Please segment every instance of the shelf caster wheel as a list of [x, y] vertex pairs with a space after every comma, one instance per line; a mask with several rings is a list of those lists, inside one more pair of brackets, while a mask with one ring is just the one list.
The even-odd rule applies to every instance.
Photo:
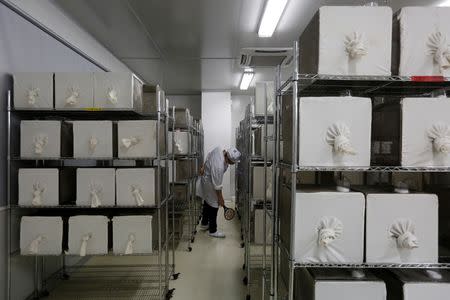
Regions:
[[241, 236], [241, 239], [243, 242], [244, 238], [243, 233]]
[[62, 274], [62, 280], [69, 280], [70, 279], [70, 275], [67, 274], [67, 273], [63, 273], [65, 274]]
[[245, 270], [246, 269], [246, 265], [244, 264], [243, 263], [242, 269]]
[[166, 299], [171, 299], [173, 296], [173, 292], [174, 294], [175, 289], [172, 289], [168, 290], [168, 291], [166, 295]]
[[248, 278], [246, 277], [244, 277], [243, 281], [244, 285], [246, 285], [247, 287], [248, 283]]
[[197, 230], [195, 230], [194, 233], [195, 236], [197, 234]]
[[188, 247], [187, 251], [188, 249], [188, 252], [192, 252], [192, 247]]
[[240, 247], [241, 245], [241, 248], [243, 248], [245, 247], [245, 243], [241, 243]]
[[180, 273], [174, 273], [172, 276], [173, 280], [177, 280], [179, 277]]
[[194, 243], [195, 241], [195, 237], [192, 237], [191, 239], [191, 243]]
[[246, 300], [250, 300], [251, 299], [251, 295], [246, 295]]

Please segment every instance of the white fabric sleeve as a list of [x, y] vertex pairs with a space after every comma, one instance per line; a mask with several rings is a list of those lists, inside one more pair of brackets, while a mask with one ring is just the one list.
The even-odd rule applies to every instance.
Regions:
[[222, 154], [221, 151], [216, 148], [210, 158], [210, 163], [211, 179], [215, 190], [221, 190], [223, 186], [223, 162], [220, 156]]
[[223, 172], [221, 172], [221, 170], [214, 168], [211, 171], [211, 176], [213, 185], [215, 190], [222, 190], [223, 186]]

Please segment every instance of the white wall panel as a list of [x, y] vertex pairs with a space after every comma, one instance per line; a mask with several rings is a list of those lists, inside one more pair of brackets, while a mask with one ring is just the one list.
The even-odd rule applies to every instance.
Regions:
[[6, 0], [12, 5], [41, 24], [51, 32], [52, 32], [106, 68], [112, 71], [129, 71], [131, 70], [118, 59], [107, 49], [97, 41], [94, 37], [66, 15], [64, 11], [57, 6], [54, 1], [50, 0], [28, 1], [30, 0]]
[[[232, 117], [231, 116], [231, 92], [202, 92], [202, 118], [204, 130], [204, 144], [205, 158], [208, 153], [216, 147], [219, 146], [226, 149], [233, 145], [232, 141], [231, 124]], [[230, 189], [230, 178], [229, 173], [224, 176], [223, 183], [223, 193], [225, 199], [230, 199], [232, 195]]]

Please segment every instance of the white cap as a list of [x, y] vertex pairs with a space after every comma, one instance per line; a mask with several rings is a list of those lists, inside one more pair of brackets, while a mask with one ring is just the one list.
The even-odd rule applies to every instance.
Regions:
[[228, 158], [234, 163], [235, 163], [239, 162], [239, 157], [240, 159], [241, 153], [234, 147], [230, 148], [227, 151]]

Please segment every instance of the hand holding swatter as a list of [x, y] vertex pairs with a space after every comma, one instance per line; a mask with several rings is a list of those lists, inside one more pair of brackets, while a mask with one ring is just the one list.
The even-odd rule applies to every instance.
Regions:
[[235, 210], [227, 207], [225, 205], [223, 206], [224, 210], [224, 218], [228, 221], [232, 220], [234, 218], [235, 214]]

